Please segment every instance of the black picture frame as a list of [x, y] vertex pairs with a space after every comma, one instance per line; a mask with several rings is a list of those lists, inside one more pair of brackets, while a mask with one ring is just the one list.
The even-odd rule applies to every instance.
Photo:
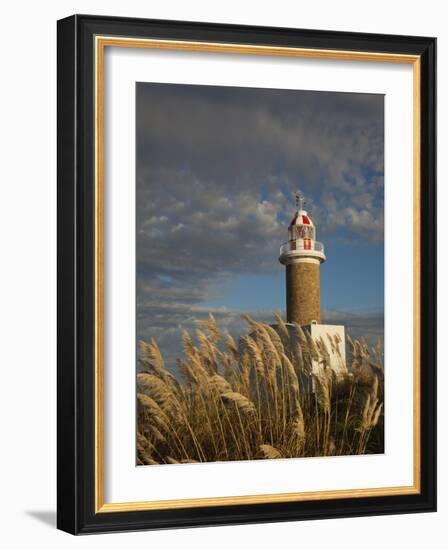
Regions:
[[[436, 173], [436, 38], [261, 27], [77, 15], [58, 21], [58, 88], [57, 93], [58, 137], [58, 384], [57, 414], [58, 420], [57, 527], [72, 534], [269, 522], [436, 511]], [[419, 56], [421, 64], [420, 159], [420, 213], [425, 222], [425, 232], [421, 234], [421, 276], [420, 352], [421, 370], [420, 445], [421, 473], [419, 494], [360, 497], [337, 499], [151, 510], [119, 511], [96, 513], [95, 508], [95, 415], [94, 334], [95, 286], [94, 282], [95, 230], [94, 57], [93, 53], [94, 39], [98, 35], [286, 47], [384, 53]]]

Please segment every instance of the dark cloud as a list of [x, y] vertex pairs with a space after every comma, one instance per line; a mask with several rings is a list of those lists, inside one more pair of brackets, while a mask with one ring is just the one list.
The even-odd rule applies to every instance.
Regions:
[[322, 311], [322, 322], [327, 324], [344, 325], [348, 334], [354, 339], [365, 339], [369, 345], [374, 346], [378, 341], [383, 342], [384, 336], [384, 313], [381, 311], [358, 313], [328, 310]]

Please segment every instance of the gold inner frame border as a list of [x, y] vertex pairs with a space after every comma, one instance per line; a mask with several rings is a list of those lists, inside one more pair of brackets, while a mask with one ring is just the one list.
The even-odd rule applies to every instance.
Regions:
[[[420, 377], [420, 280], [421, 266], [419, 222], [420, 218], [420, 187], [421, 145], [420, 141], [421, 111], [421, 56], [413, 55], [285, 47], [170, 40], [131, 38], [112, 36], [96, 36], [94, 42], [95, 80], [95, 207], [95, 260], [95, 289], [95, 338], [94, 372], [95, 386], [95, 458], [94, 462], [95, 492], [95, 513], [121, 512], [270, 503], [293, 502], [416, 494], [421, 493], [421, 436], [420, 413], [421, 400]], [[108, 503], [104, 501], [104, 206], [104, 56], [106, 47], [143, 48], [150, 49], [295, 57], [318, 59], [400, 63], [413, 64], [413, 218], [414, 222], [413, 247], [413, 298], [414, 304], [413, 341], [413, 485], [407, 486], [286, 493], [132, 502]]]

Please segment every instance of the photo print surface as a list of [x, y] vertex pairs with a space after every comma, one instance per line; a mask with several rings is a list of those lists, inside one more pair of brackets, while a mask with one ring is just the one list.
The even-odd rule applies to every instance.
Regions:
[[136, 83], [136, 322], [137, 392], [136, 465], [376, 454], [384, 451], [384, 96], [371, 94], [148, 83]]

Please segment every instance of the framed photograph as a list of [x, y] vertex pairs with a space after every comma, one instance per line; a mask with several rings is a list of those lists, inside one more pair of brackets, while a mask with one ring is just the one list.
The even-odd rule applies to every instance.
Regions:
[[436, 336], [435, 80], [436, 39], [429, 38], [75, 15], [58, 22], [58, 527], [72, 534], [435, 511], [436, 505]]

